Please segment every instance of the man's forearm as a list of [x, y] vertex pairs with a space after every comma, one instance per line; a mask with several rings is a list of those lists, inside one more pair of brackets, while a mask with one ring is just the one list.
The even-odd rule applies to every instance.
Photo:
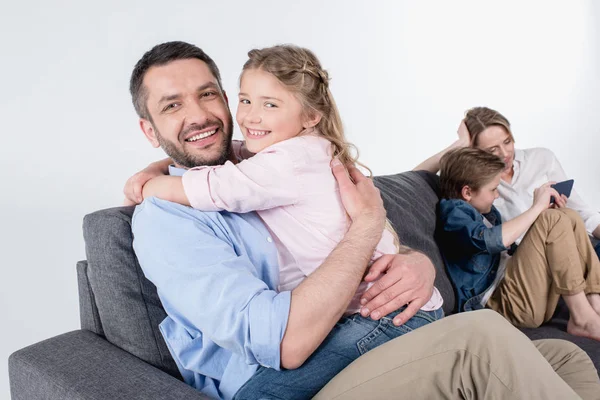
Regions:
[[343, 239], [319, 268], [302, 282], [292, 293], [289, 317], [285, 334], [281, 344], [281, 363], [284, 368], [291, 369], [299, 367], [314, 351], [321, 343], [336, 323], [342, 316], [360, 284], [368, 263], [381, 236], [382, 231], [379, 224], [374, 224], [366, 217], [361, 221], [354, 222]]

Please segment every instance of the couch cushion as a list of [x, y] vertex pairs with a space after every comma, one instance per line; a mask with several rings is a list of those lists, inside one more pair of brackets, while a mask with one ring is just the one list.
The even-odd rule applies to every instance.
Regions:
[[455, 296], [453, 288], [445, 270], [445, 265], [434, 237], [437, 220], [436, 212], [439, 194], [439, 182], [437, 175], [424, 171], [411, 171], [393, 175], [374, 177], [374, 183], [379, 188], [386, 209], [388, 218], [398, 234], [401, 243], [418, 250], [428, 256], [433, 263], [436, 270], [436, 277], [435, 284], [444, 299], [443, 309], [446, 314], [452, 313], [455, 305]]
[[177, 378], [182, 379], [157, 326], [166, 316], [157, 294], [156, 287], [145, 278], [133, 251], [132, 245], [131, 218], [134, 207], [118, 207], [95, 212], [84, 217], [83, 229], [88, 264], [87, 276], [97, 310], [100, 317], [101, 328], [108, 341]]

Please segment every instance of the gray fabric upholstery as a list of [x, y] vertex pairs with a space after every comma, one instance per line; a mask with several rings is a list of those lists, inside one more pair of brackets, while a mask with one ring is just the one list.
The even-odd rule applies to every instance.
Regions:
[[87, 261], [79, 261], [76, 267], [77, 271], [80, 314], [80, 324], [82, 329], [88, 330], [101, 336], [105, 336], [103, 332], [101, 322], [96, 303], [95, 303], [87, 274], [88, 272], [88, 266]]
[[88, 215], [84, 218], [83, 231], [86, 245], [87, 265], [87, 277], [100, 318], [102, 330], [107, 340], [128, 352], [174, 376], [180, 378], [180, 374], [157, 326], [166, 316], [159, 299], [154, 285], [144, 277], [132, 248], [131, 218], [134, 207], [119, 207], [100, 211]]
[[15, 352], [9, 357], [9, 374], [12, 400], [33, 400], [44, 399], [77, 400], [85, 399], [94, 400], [125, 400], [209, 399], [198, 391], [117, 347], [89, 331], [80, 330], [61, 335], [38, 343]]
[[380, 191], [387, 212], [387, 216], [398, 235], [401, 243], [422, 252], [430, 258], [436, 269], [436, 277], [435, 284], [444, 299], [443, 309], [446, 314], [453, 312], [455, 305], [455, 293], [446, 273], [443, 260], [434, 238], [437, 223], [436, 208], [438, 201], [439, 183], [436, 175], [425, 171], [411, 171], [393, 175], [375, 177], [374, 182]]

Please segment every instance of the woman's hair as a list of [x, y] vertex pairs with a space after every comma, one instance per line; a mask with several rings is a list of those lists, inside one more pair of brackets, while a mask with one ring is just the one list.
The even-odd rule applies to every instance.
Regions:
[[468, 110], [465, 115], [464, 121], [469, 132], [472, 145], [477, 145], [477, 138], [485, 129], [491, 126], [499, 126], [505, 129], [512, 141], [514, 142], [514, 138], [511, 130], [509, 121], [500, 113], [492, 109], [485, 107], [475, 107]]
[[271, 74], [291, 92], [292, 92], [301, 104], [306, 118], [311, 118], [318, 114], [322, 117], [316, 127], [320, 134], [331, 142], [333, 147], [333, 157], [337, 157], [344, 165], [350, 165], [359, 164], [371, 173], [369, 168], [357, 162], [358, 152], [355, 146], [346, 140], [340, 115], [329, 87], [329, 77], [312, 51], [293, 45], [279, 45], [261, 49], [254, 49], [248, 52], [248, 59], [243, 68], [242, 77], [244, 71], [255, 69], [262, 70]]
[[502, 159], [497, 156], [480, 149], [474, 148], [459, 148], [448, 151], [440, 160], [440, 182], [442, 198], [451, 199], [462, 199], [462, 190], [464, 186], [468, 186], [471, 190], [476, 192], [482, 187], [494, 179], [498, 174], [504, 170], [505, 164]]

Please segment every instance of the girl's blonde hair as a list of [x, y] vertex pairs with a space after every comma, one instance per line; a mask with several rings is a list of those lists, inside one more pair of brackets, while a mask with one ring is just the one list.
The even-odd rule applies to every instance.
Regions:
[[262, 70], [271, 74], [291, 92], [293, 93], [301, 104], [307, 118], [311, 118], [317, 115], [322, 116], [316, 128], [321, 135], [332, 143], [333, 157], [337, 157], [344, 165], [352, 165], [357, 164], [366, 169], [372, 175], [371, 169], [358, 162], [358, 151], [354, 145], [346, 140], [341, 118], [333, 96], [329, 88], [329, 75], [322, 67], [318, 59], [312, 51], [293, 45], [279, 45], [261, 49], [254, 49], [248, 52], [248, 59], [244, 65], [242, 75], [244, 71], [255, 69]]
[[[311, 118], [318, 114], [322, 117], [316, 127], [320, 135], [330, 141], [332, 145], [332, 156], [337, 158], [345, 165], [358, 165], [366, 169], [371, 177], [373, 172], [365, 165], [358, 161], [358, 150], [354, 145], [346, 140], [341, 118], [333, 96], [329, 88], [329, 75], [322, 67], [320, 62], [312, 51], [293, 45], [286, 44], [260, 49], [253, 49], [248, 52], [248, 59], [243, 67], [242, 74], [248, 70], [260, 70], [270, 73], [292, 93], [293, 93], [301, 104], [307, 118]], [[388, 219], [385, 226], [393, 235], [396, 248], [400, 249], [399, 238]]]

